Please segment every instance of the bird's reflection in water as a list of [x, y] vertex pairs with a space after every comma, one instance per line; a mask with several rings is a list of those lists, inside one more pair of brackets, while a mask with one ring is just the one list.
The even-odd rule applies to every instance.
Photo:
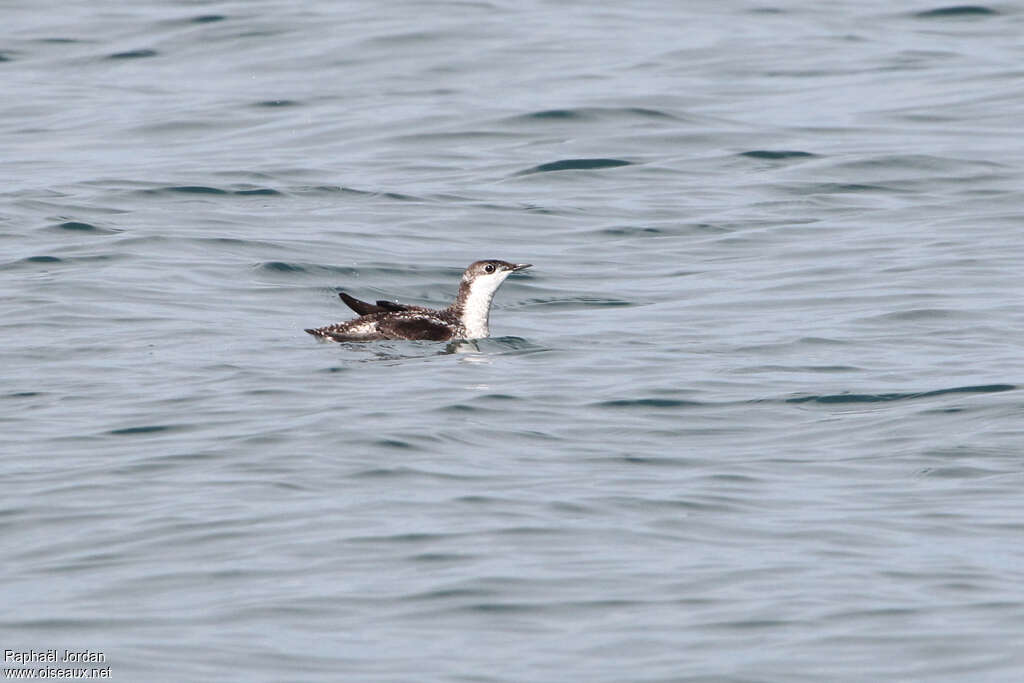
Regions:
[[463, 340], [454, 340], [446, 344], [445, 349], [442, 353], [446, 354], [463, 353], [480, 353], [480, 348], [477, 340], [461, 339]]
[[449, 343], [446, 347], [444, 353], [449, 354], [464, 354], [459, 359], [460, 363], [490, 364], [494, 362], [489, 355], [481, 352], [480, 347], [477, 340], [457, 340]]
[[512, 336], [493, 338], [452, 340], [441, 346], [438, 342], [424, 341], [401, 341], [393, 340], [369, 343], [363, 342], [341, 342], [336, 345], [347, 352], [360, 352], [358, 356], [351, 359], [357, 362], [366, 362], [424, 360], [441, 356], [458, 355], [458, 362], [491, 364], [495, 356], [514, 354], [534, 353], [549, 350], [531, 343], [525, 339]]
[[[342, 342], [338, 345], [348, 351], [362, 352], [365, 356], [358, 360], [367, 361], [392, 361], [460, 354], [469, 354], [458, 360], [468, 362], [491, 362], [486, 354], [482, 353], [478, 340], [469, 340], [464, 339], [447, 342], [443, 347], [438, 349], [435, 342], [400, 342], [394, 345], [387, 343], [368, 345], [364, 342]], [[409, 351], [417, 351], [417, 347], [422, 347], [418, 350], [425, 351], [433, 346], [432, 352], [420, 353], [409, 353]]]

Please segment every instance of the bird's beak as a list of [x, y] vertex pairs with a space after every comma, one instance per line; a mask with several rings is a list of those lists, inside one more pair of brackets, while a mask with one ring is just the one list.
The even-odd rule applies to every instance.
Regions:
[[532, 264], [514, 264], [512, 270], [513, 272], [523, 270], [532, 266]]

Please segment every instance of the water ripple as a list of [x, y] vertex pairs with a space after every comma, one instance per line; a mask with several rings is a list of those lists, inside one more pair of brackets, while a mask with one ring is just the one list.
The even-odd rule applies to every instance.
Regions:
[[674, 115], [661, 110], [642, 107], [580, 107], [578, 108], [542, 110], [513, 117], [509, 120], [528, 122], [533, 121], [550, 122], [548, 121], [583, 122], [591, 120], [610, 119], [646, 118], [651, 119], [676, 119]]
[[119, 60], [124, 59], [136, 59], [153, 57], [158, 55], [157, 51], [150, 49], [138, 49], [134, 50], [126, 51], [111, 54], [107, 56], [107, 59]]
[[999, 14], [999, 12], [987, 6], [973, 5], [956, 5], [915, 12], [913, 16], [919, 18], [950, 18], [991, 16]]
[[637, 302], [618, 299], [587, 296], [576, 296], [574, 297], [542, 298], [528, 298], [523, 301], [523, 306], [553, 308], [566, 310], [597, 307], [613, 307], [636, 306]]
[[760, 159], [777, 160], [790, 159], [813, 158], [818, 155], [802, 151], [790, 150], [751, 150], [739, 154], [739, 156]]
[[89, 223], [78, 221], [67, 221], [50, 227], [54, 229], [64, 231], [81, 233], [102, 234], [115, 234], [123, 232], [121, 229], [107, 228], [97, 226]]
[[1017, 389], [1017, 385], [1003, 384], [984, 385], [957, 387], [919, 392], [910, 392], [902, 393], [898, 392], [875, 394], [858, 394], [850, 393], [826, 395], [816, 395], [797, 397], [786, 399], [786, 403], [804, 403], [808, 402], [823, 403], [868, 403], [909, 400], [939, 396], [948, 394], [969, 393], [992, 393], [1009, 391]]
[[541, 173], [571, 170], [589, 170], [618, 167], [632, 165], [632, 162], [619, 159], [603, 158], [581, 158], [577, 159], [567, 159], [546, 163], [517, 172], [515, 175], [520, 176]]
[[644, 398], [640, 399], [622, 399], [610, 400], [591, 404], [598, 407], [627, 408], [665, 408], [688, 407], [699, 407], [708, 405], [702, 402], [676, 399], [652, 398]]

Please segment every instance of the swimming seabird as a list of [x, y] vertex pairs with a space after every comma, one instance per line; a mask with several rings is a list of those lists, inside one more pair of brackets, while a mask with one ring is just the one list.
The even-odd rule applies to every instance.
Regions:
[[532, 264], [517, 264], [492, 259], [474, 262], [463, 273], [458, 294], [453, 304], [445, 309], [439, 310], [381, 300], [373, 304], [359, 300], [343, 292], [338, 296], [360, 316], [349, 321], [304, 331], [323, 339], [338, 341], [366, 341], [392, 339], [446, 341], [454, 339], [475, 339], [489, 336], [489, 314], [493, 296], [504, 280], [512, 273], [528, 268]]

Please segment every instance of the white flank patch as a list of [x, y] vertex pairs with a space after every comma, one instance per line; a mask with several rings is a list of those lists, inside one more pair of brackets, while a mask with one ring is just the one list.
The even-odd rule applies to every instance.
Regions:
[[376, 332], [376, 322], [364, 322], [352, 326], [345, 330], [345, 334], [370, 334]]

